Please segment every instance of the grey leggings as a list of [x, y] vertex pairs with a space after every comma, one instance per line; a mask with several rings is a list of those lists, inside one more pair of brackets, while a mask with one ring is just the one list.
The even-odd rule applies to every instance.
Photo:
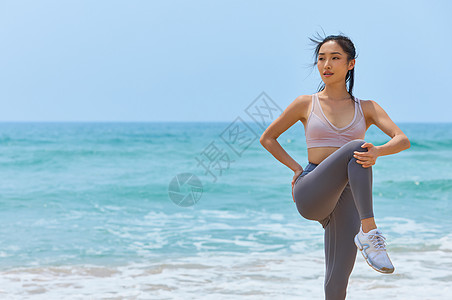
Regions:
[[354, 266], [357, 250], [353, 237], [358, 233], [362, 219], [373, 217], [372, 196], [372, 167], [365, 168], [353, 157], [354, 151], [367, 152], [367, 148], [360, 148], [366, 142], [361, 139], [356, 139], [345, 144], [317, 165], [312, 163], [308, 164], [301, 175], [296, 179], [293, 189], [293, 196], [299, 213], [306, 219], [318, 221], [325, 230], [324, 240], [326, 269], [324, 287], [326, 300], [345, 300], [349, 277]]

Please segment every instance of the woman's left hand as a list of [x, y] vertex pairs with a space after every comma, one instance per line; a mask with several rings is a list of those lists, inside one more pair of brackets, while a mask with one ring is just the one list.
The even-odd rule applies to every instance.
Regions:
[[370, 167], [376, 163], [376, 160], [379, 155], [379, 152], [377, 147], [370, 143], [365, 142], [361, 147], [363, 148], [367, 148], [368, 152], [360, 152], [356, 151], [354, 152], [354, 156], [357, 160], [356, 162], [360, 164], [365, 168]]

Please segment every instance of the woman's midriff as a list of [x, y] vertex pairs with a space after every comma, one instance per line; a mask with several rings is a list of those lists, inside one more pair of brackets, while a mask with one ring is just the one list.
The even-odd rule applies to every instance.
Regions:
[[315, 147], [313, 148], [309, 148], [308, 151], [308, 158], [309, 162], [316, 164], [319, 164], [326, 158], [338, 149], [340, 148], [338, 147]]

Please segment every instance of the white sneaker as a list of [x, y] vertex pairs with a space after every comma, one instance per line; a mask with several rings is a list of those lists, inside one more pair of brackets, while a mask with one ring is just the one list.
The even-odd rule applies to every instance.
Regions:
[[367, 233], [363, 233], [361, 225], [360, 230], [354, 239], [356, 245], [362, 254], [368, 264], [375, 270], [382, 273], [394, 273], [394, 267], [391, 261], [388, 256], [385, 246], [385, 238], [382, 233], [378, 228], [371, 230]]

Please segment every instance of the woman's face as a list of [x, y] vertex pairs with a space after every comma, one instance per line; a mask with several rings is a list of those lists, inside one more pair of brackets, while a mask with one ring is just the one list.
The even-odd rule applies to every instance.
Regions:
[[[354, 59], [347, 63], [347, 55], [339, 45], [334, 41], [328, 41], [322, 45], [319, 51], [319, 55], [317, 59], [317, 66], [320, 73], [322, 79], [325, 84], [329, 84], [337, 82], [345, 82], [346, 75], [349, 70], [353, 69], [355, 63], [355, 59]], [[330, 73], [333, 75], [326, 75], [326, 73]]]

